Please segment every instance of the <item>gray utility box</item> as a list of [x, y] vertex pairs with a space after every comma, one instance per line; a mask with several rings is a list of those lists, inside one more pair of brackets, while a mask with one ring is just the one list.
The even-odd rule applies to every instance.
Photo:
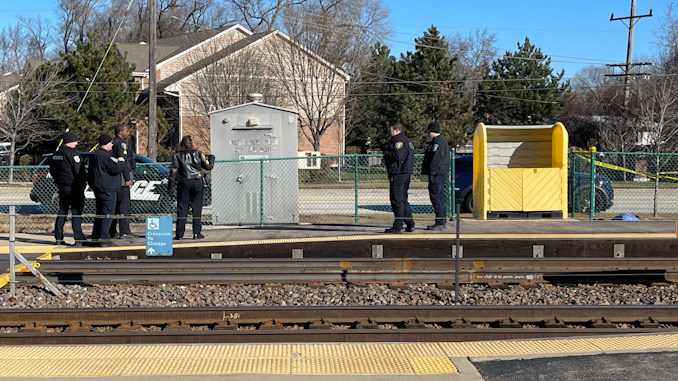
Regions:
[[297, 156], [297, 112], [257, 102], [245, 104], [215, 111], [210, 113], [211, 149], [217, 160], [242, 160], [235, 162], [217, 163], [212, 171], [212, 220], [216, 224], [299, 223], [298, 192], [298, 165], [296, 160], [252, 160], [256, 159], [270, 159]]

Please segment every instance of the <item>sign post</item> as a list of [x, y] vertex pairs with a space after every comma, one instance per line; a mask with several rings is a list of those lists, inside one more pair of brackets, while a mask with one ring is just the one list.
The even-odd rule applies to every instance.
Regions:
[[170, 256], [173, 254], [172, 241], [172, 220], [171, 216], [146, 216], [146, 256]]

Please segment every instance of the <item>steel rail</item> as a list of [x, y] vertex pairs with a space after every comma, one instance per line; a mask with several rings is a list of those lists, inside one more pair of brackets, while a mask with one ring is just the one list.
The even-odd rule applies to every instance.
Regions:
[[6, 309], [0, 316], [0, 345], [124, 343], [266, 342], [393, 341], [467, 341], [641, 333], [678, 333], [678, 306], [401, 306], [359, 307], [250, 307], [182, 308], [66, 309]]
[[[151, 259], [123, 261], [119, 260], [91, 260], [47, 261], [41, 262], [41, 272], [51, 281], [63, 283], [108, 284], [148, 284], [171, 283], [180, 284], [203, 283], [221, 284], [232, 283], [260, 284], [273, 283], [303, 284], [314, 283], [437, 283], [454, 281], [454, 265], [450, 259], [422, 259], [401, 258], [397, 259], [233, 259], [201, 260], [169, 259], [157, 260]], [[630, 277], [643, 277], [655, 280], [674, 280], [678, 271], [678, 259], [657, 258], [643, 259], [582, 259], [578, 258], [562, 259], [504, 259], [480, 258], [462, 260], [459, 281], [465, 283], [487, 283], [491, 282], [512, 283], [555, 281], [595, 277], [614, 282], [616, 277], [628, 282]], [[19, 281], [29, 283], [35, 280], [30, 277], [18, 277]]]

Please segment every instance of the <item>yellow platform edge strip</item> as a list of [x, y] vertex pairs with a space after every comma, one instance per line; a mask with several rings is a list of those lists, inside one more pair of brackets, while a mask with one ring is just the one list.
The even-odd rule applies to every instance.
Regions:
[[0, 346], [0, 377], [55, 377], [173, 375], [224, 375], [247, 374], [321, 375], [325, 374], [384, 375], [450, 374], [459, 372], [450, 358], [461, 357], [534, 355], [541, 356], [606, 353], [615, 351], [678, 350], [678, 334], [635, 334], [620, 336], [473, 342], [409, 343], [337, 343], [311, 344], [177, 344], [155, 345], [75, 345], [53, 346]]

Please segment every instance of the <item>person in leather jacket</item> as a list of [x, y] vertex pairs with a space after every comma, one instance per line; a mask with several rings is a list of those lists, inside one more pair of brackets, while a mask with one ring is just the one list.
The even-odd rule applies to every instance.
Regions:
[[170, 173], [168, 188], [171, 191], [174, 187], [175, 182], [177, 182], [177, 212], [176, 231], [174, 239], [179, 240], [183, 238], [188, 212], [189, 202], [192, 210], [192, 225], [193, 239], [201, 239], [205, 237], [201, 234], [201, 216], [203, 204], [205, 177], [203, 170], [211, 170], [214, 165], [214, 155], [206, 155], [200, 151], [193, 148], [192, 136], [188, 135], [182, 138], [180, 145], [180, 150], [173, 155], [171, 160]]

